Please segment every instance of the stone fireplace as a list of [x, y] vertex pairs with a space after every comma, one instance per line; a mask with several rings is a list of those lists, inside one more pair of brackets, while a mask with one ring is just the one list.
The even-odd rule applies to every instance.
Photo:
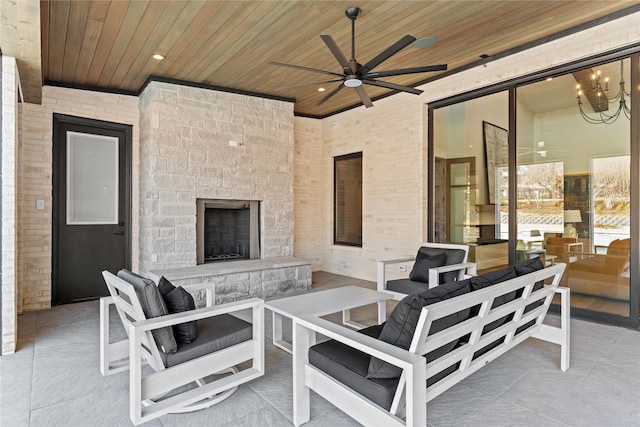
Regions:
[[[240, 269], [243, 263], [252, 264], [270, 259], [292, 257], [294, 240], [293, 207], [293, 103], [156, 81], [147, 85], [140, 97], [140, 170], [144, 171], [139, 180], [140, 206], [139, 225], [139, 269], [140, 273], [195, 267], [199, 270]], [[227, 224], [246, 221], [247, 212], [245, 206], [249, 204], [250, 230], [246, 238], [246, 225], [238, 225], [234, 234], [212, 230], [206, 234], [229, 234], [228, 238], [205, 245], [205, 217], [205, 204], [210, 208], [220, 208], [221, 218], [210, 220]], [[247, 259], [233, 262], [205, 262], [205, 255], [210, 258]]]
[[197, 199], [197, 215], [196, 228], [197, 250], [197, 264], [214, 262], [255, 259], [260, 259], [259, 230], [260, 205], [258, 201], [208, 199]]

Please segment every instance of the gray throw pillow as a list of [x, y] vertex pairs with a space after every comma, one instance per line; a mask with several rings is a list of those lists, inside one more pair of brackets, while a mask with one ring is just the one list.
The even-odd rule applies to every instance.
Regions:
[[163, 276], [159, 280], [158, 284], [158, 288], [163, 298], [165, 298], [167, 294], [168, 294], [177, 288], [168, 280]]
[[[176, 287], [166, 295], [164, 297], [166, 305], [170, 314], [183, 312], [195, 309], [195, 303], [192, 295], [185, 290], [180, 286]], [[180, 344], [188, 344], [194, 341], [197, 337], [197, 321], [190, 321], [173, 326], [174, 334], [176, 341]]]
[[[458, 264], [463, 262], [465, 254], [465, 251], [461, 249], [446, 249], [446, 256], [445, 265], [453, 265]], [[442, 273], [440, 277], [440, 283], [445, 283], [457, 280], [459, 272], [459, 270], [455, 270], [457, 271], [453, 271]]]
[[[163, 316], [169, 314], [163, 298], [154, 282], [150, 279], [140, 276], [125, 269], [121, 269], [117, 274], [118, 277], [131, 284], [135, 290], [146, 318], [148, 319]], [[171, 354], [177, 352], [177, 344], [174, 337], [172, 327], [164, 327], [152, 331], [153, 336], [159, 349], [166, 354]]]
[[[407, 296], [400, 301], [390, 315], [382, 330], [378, 339], [404, 349], [409, 349], [420, 315], [422, 307], [467, 293], [471, 290], [469, 280], [462, 280], [438, 286], [421, 293]], [[367, 378], [398, 378], [402, 372], [400, 368], [372, 356], [369, 366]], [[467, 319], [469, 315], [469, 310], [464, 310], [435, 321], [432, 325], [429, 335], [433, 334]], [[426, 355], [428, 361], [435, 360], [453, 349], [459, 340], [455, 340]]]
[[432, 268], [439, 267], [445, 265], [446, 255], [444, 251], [430, 255], [422, 251], [418, 251], [414, 265], [409, 276], [411, 280], [425, 283], [429, 283], [429, 270]]

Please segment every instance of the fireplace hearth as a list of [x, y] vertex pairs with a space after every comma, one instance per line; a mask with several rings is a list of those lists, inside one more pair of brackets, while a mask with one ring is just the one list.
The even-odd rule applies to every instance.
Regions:
[[226, 200], [197, 199], [197, 252], [198, 264], [238, 260], [243, 260], [260, 258], [259, 243], [259, 201]]

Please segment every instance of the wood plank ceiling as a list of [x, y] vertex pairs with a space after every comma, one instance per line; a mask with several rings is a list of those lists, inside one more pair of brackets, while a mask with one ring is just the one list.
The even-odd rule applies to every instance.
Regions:
[[[42, 76], [44, 81], [67, 85], [137, 93], [151, 75], [295, 99], [295, 112], [301, 115], [324, 116], [361, 103], [354, 90], [345, 88], [321, 106], [316, 104], [327, 94], [316, 90], [323, 85], [328, 92], [339, 83], [322, 84], [286, 89], [282, 87], [326, 80], [326, 75], [270, 65], [271, 60], [342, 73], [341, 68], [319, 36], [330, 34], [348, 59], [351, 51], [351, 24], [343, 11], [356, 5], [363, 10], [356, 22], [355, 57], [363, 64], [406, 34], [419, 38], [430, 36], [438, 38], [437, 45], [422, 49], [409, 46], [378, 67], [375, 71], [447, 63], [450, 70], [476, 63], [481, 55], [495, 55], [596, 20], [604, 20], [610, 14], [637, 11], [639, 2], [561, 0], [535, 1], [314, 1], [45, 1], [40, 2], [42, 49]], [[410, 86], [438, 74], [437, 72], [384, 78], [390, 82]], [[366, 85], [367, 92], [372, 99], [389, 93], [388, 89]], [[161, 62], [151, 58], [155, 52], [166, 56]]]

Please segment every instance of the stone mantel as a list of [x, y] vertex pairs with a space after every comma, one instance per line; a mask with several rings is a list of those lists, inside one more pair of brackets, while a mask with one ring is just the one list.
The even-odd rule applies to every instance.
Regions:
[[264, 270], [302, 266], [311, 264], [311, 261], [302, 258], [290, 257], [277, 257], [279, 258], [215, 262], [189, 267], [185, 267], [151, 271], [151, 273], [156, 279], [162, 276], [171, 281], [180, 281], [190, 279], [199, 278], [203, 276], [212, 276], [252, 272]]

